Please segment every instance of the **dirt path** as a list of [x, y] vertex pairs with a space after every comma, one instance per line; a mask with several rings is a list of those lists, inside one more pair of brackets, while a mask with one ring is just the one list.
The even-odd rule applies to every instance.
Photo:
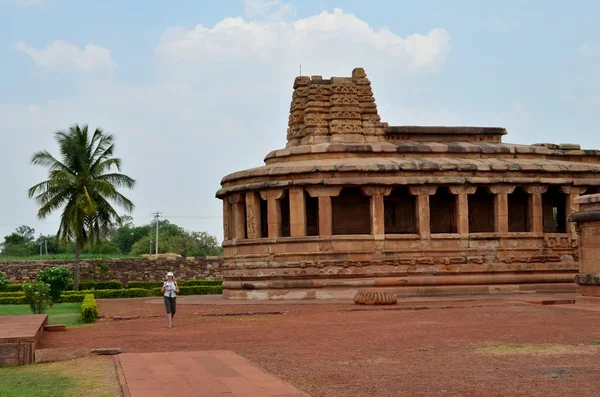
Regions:
[[[492, 301], [458, 302], [436, 305], [427, 310], [357, 310], [355, 305], [233, 305], [223, 306], [179, 305], [174, 329], [167, 329], [162, 306], [139, 300], [100, 301], [100, 311], [107, 319], [94, 326], [71, 329], [64, 333], [48, 333], [43, 348], [120, 347], [125, 352], [142, 352], [196, 350], [231, 350], [246, 357], [259, 366], [314, 396], [457, 396], [596, 396], [600, 387], [600, 347], [595, 342], [600, 341], [600, 313], [548, 306]], [[111, 321], [114, 315], [159, 316], [126, 321]], [[285, 314], [241, 315], [222, 316], [229, 313], [278, 312]]]

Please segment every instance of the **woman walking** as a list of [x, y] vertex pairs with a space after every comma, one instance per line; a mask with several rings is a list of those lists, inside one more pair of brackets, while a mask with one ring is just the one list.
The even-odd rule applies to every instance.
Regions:
[[169, 328], [172, 328], [174, 324], [173, 319], [176, 312], [176, 293], [179, 293], [179, 289], [177, 284], [174, 280], [174, 276], [172, 272], [168, 272], [166, 276], [167, 280], [164, 283], [161, 291], [164, 296], [164, 301], [166, 309], [168, 321], [169, 321]]

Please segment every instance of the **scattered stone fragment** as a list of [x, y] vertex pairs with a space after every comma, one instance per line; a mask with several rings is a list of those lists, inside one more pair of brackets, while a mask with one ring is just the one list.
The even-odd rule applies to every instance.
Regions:
[[101, 348], [99, 349], [91, 349], [91, 354], [102, 355], [114, 355], [122, 353], [120, 348]]

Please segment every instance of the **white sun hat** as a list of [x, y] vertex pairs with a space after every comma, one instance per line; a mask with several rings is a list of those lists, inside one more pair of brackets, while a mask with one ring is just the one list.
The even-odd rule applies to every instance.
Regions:
[[166, 277], [173, 277], [174, 276], [173, 272], [168, 272], [166, 275]]

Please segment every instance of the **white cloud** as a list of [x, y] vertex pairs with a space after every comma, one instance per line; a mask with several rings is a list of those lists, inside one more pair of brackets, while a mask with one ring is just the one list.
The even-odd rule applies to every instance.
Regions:
[[244, 6], [244, 14], [250, 19], [261, 19], [280, 20], [290, 18], [294, 16], [296, 11], [292, 5], [283, 3], [279, 0], [243, 0]]
[[518, 21], [514, 21], [508, 20], [501, 18], [496, 18], [489, 23], [490, 28], [494, 30], [506, 32], [514, 30], [519, 28], [520, 25]]
[[[52, 133], [76, 123], [102, 127], [117, 137], [117, 155], [124, 159], [123, 170], [139, 181], [136, 190], [127, 193], [136, 204], [136, 223], [149, 222], [151, 212], [160, 211], [167, 215], [220, 217], [222, 209], [221, 202], [213, 197], [223, 176], [231, 172], [262, 165], [264, 157], [269, 151], [285, 147], [287, 121], [293, 82], [301, 62], [304, 74], [349, 76], [354, 67], [364, 66], [371, 79], [378, 104], [395, 103], [403, 89], [441, 68], [449, 51], [450, 34], [442, 29], [401, 37], [384, 28], [376, 29], [352, 14], [337, 10], [287, 22], [276, 15], [284, 4], [253, 10], [257, 18], [249, 22], [241, 18], [226, 18], [211, 28], [200, 25], [193, 29], [168, 29], [155, 47], [158, 84], [134, 86], [117, 83], [109, 77], [99, 81], [77, 80], [81, 91], [74, 97], [60, 100], [30, 101], [22, 105], [0, 105], [0, 131], [14, 131], [16, 139], [9, 145], [0, 145], [0, 169], [24, 169], [20, 174], [4, 173], [2, 184], [14, 187], [0, 210], [0, 217], [4, 224], [39, 223], [35, 219], [35, 203], [25, 198], [27, 188], [45, 177], [43, 171], [28, 164], [33, 151], [45, 148], [56, 154]], [[32, 49], [24, 43], [18, 46], [44, 68], [90, 68], [97, 56], [82, 62], [91, 52], [67, 44], [69, 51], [58, 51], [52, 45], [45, 50]], [[188, 229], [204, 230], [222, 239], [221, 219], [172, 219]], [[403, 108], [398, 112], [400, 123], [410, 113], [415, 123], [436, 118], [444, 124], [454, 115], [444, 109], [430, 113], [424, 110]], [[37, 226], [38, 232], [52, 233], [59, 216], [55, 216], [47, 228]], [[106, 49], [103, 69], [114, 63]], [[0, 236], [10, 233], [15, 227], [0, 228]]]
[[368, 70], [379, 69], [393, 70], [397, 74], [403, 71], [418, 71], [435, 72], [443, 64], [450, 49], [450, 33], [438, 27], [425, 34], [416, 33], [405, 37], [398, 36], [386, 28], [375, 29], [359, 18], [340, 9], [329, 12], [325, 11], [315, 16], [293, 21], [247, 21], [240, 17], [225, 19], [210, 28], [200, 25], [190, 30], [178, 28], [165, 31], [156, 49], [156, 53], [162, 65], [179, 77], [183, 74], [191, 75], [200, 72], [217, 72], [225, 69], [249, 72], [256, 72], [255, 77], [269, 76], [271, 80], [284, 72], [289, 79], [289, 72], [296, 72], [300, 63], [308, 73], [328, 75], [337, 74], [347, 75], [353, 66], [363, 66]]
[[13, 0], [17, 5], [24, 6], [39, 6], [43, 4], [43, 0]]
[[38, 66], [50, 69], [79, 70], [84, 72], [101, 70], [108, 71], [112, 71], [118, 66], [111, 58], [110, 51], [104, 48], [91, 44], [86, 45], [82, 50], [77, 45], [63, 41], [55, 41], [45, 49], [37, 49], [30, 46], [23, 41], [19, 41], [13, 46], [14, 50], [22, 52], [30, 56]]
[[593, 47], [588, 44], [584, 44], [579, 47], [578, 46], [577, 52], [581, 55], [587, 57], [592, 57], [597, 55], [598, 51]]

